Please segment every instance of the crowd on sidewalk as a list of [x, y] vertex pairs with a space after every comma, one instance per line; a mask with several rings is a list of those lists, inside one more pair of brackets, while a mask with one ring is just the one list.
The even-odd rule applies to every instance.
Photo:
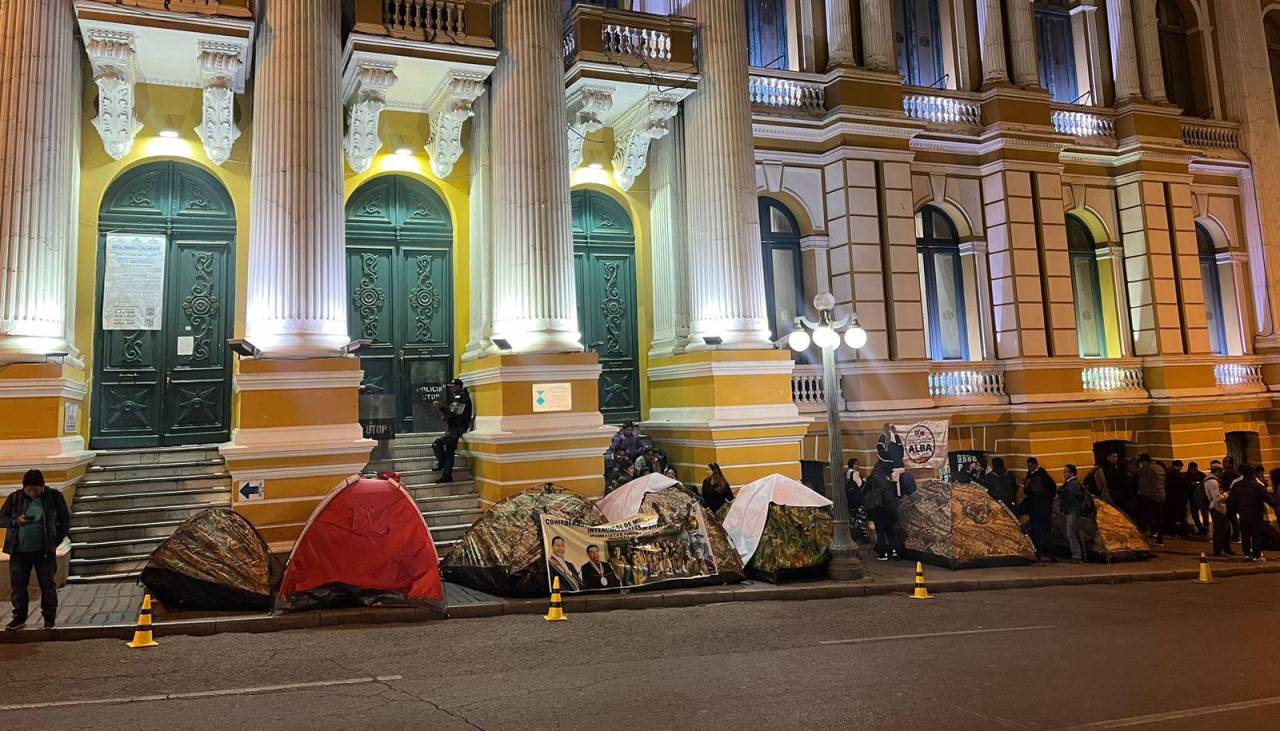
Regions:
[[[643, 443], [633, 422], [628, 421], [623, 423], [613, 438], [609, 451], [605, 458], [605, 495], [634, 480], [649, 474], [661, 474], [672, 479], [678, 479], [665, 451], [655, 446]], [[694, 493], [701, 503], [713, 512], [718, 511], [725, 503], [732, 502], [734, 494], [718, 463], [710, 463], [700, 491]]]

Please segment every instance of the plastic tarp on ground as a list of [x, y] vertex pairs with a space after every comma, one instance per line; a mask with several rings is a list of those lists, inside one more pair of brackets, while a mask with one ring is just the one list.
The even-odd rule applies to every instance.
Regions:
[[187, 519], [151, 555], [139, 578], [151, 594], [169, 610], [266, 610], [270, 608], [274, 581], [280, 577], [278, 567], [272, 559], [266, 542], [247, 519], [227, 508], [209, 508]]
[[913, 558], [952, 569], [1030, 563], [1035, 561], [1034, 546], [1023, 532], [1017, 519], [1005, 506], [979, 487], [949, 483], [934, 479], [918, 481], [916, 492], [901, 499], [898, 506], [898, 527], [905, 551]]
[[[641, 513], [657, 514], [660, 525], [685, 526], [690, 520], [690, 512], [702, 506], [694, 495], [678, 481], [656, 473], [626, 483], [595, 504], [610, 523], [630, 518]], [[703, 524], [716, 566], [717, 575], [708, 579], [690, 580], [699, 583], [731, 583], [744, 579], [744, 567], [739, 555], [719, 521], [709, 510], [702, 509]]]
[[831, 501], [800, 482], [775, 473], [742, 487], [737, 493], [733, 502], [722, 508], [724, 529], [748, 572], [774, 582], [784, 578], [814, 573], [828, 561], [832, 533]]
[[[1155, 554], [1140, 532], [1124, 513], [1101, 498], [1095, 497], [1094, 502], [1097, 509], [1096, 519], [1083, 518], [1079, 521], [1088, 558], [1109, 562], [1140, 560], [1154, 558]], [[1059, 549], [1069, 552], [1069, 544], [1065, 529], [1065, 518], [1059, 510], [1055, 499], [1053, 521], [1054, 542]]]
[[427, 525], [413, 498], [395, 479], [368, 479], [355, 476], [338, 485], [313, 512], [291, 554], [277, 600], [277, 606], [287, 610], [348, 606], [414, 606], [438, 610], [443, 616], [445, 603], [437, 556]]
[[546, 559], [544, 554], [540, 520], [541, 515], [594, 526], [608, 522], [594, 504], [576, 493], [554, 484], [522, 491], [498, 503], [487, 513], [475, 522], [444, 559], [441, 568], [449, 581], [500, 596], [541, 596], [548, 593]]

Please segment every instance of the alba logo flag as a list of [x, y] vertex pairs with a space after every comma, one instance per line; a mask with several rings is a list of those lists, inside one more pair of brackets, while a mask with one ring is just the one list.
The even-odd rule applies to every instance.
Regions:
[[910, 469], [941, 469], [946, 465], [948, 454], [948, 420], [937, 420], [933, 421], [922, 421], [911, 424], [899, 424], [893, 426], [893, 430], [902, 443], [904, 450], [904, 466]]

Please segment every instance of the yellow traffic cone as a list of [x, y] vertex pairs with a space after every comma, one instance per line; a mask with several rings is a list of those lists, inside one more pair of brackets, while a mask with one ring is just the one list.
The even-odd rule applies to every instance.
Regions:
[[1206, 556], [1203, 552], [1200, 554], [1199, 575], [1195, 583], [1205, 584], [1216, 583], [1212, 575], [1211, 568], [1207, 560]]
[[543, 618], [547, 621], [566, 621], [567, 617], [564, 613], [562, 606], [562, 601], [560, 593], [560, 583], [558, 577], [554, 577], [550, 602], [550, 606], [548, 612]]
[[149, 594], [145, 594], [139, 615], [137, 628], [133, 640], [126, 644], [132, 648], [138, 648], [153, 647], [159, 644], [153, 640], [151, 624], [151, 598]]
[[910, 598], [917, 599], [929, 599], [934, 598], [928, 593], [925, 582], [923, 566], [922, 562], [917, 562], [914, 591]]

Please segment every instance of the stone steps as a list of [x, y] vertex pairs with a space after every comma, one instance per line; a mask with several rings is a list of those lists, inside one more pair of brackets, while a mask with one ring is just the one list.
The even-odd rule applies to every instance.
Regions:
[[398, 473], [402, 484], [414, 498], [429, 527], [439, 556], [443, 557], [482, 514], [483, 510], [465, 457], [457, 455], [451, 482], [439, 484], [441, 473], [436, 469], [432, 443], [440, 434], [435, 433], [400, 435], [375, 449], [373, 456], [363, 473], [373, 477], [378, 471], [390, 470]]

